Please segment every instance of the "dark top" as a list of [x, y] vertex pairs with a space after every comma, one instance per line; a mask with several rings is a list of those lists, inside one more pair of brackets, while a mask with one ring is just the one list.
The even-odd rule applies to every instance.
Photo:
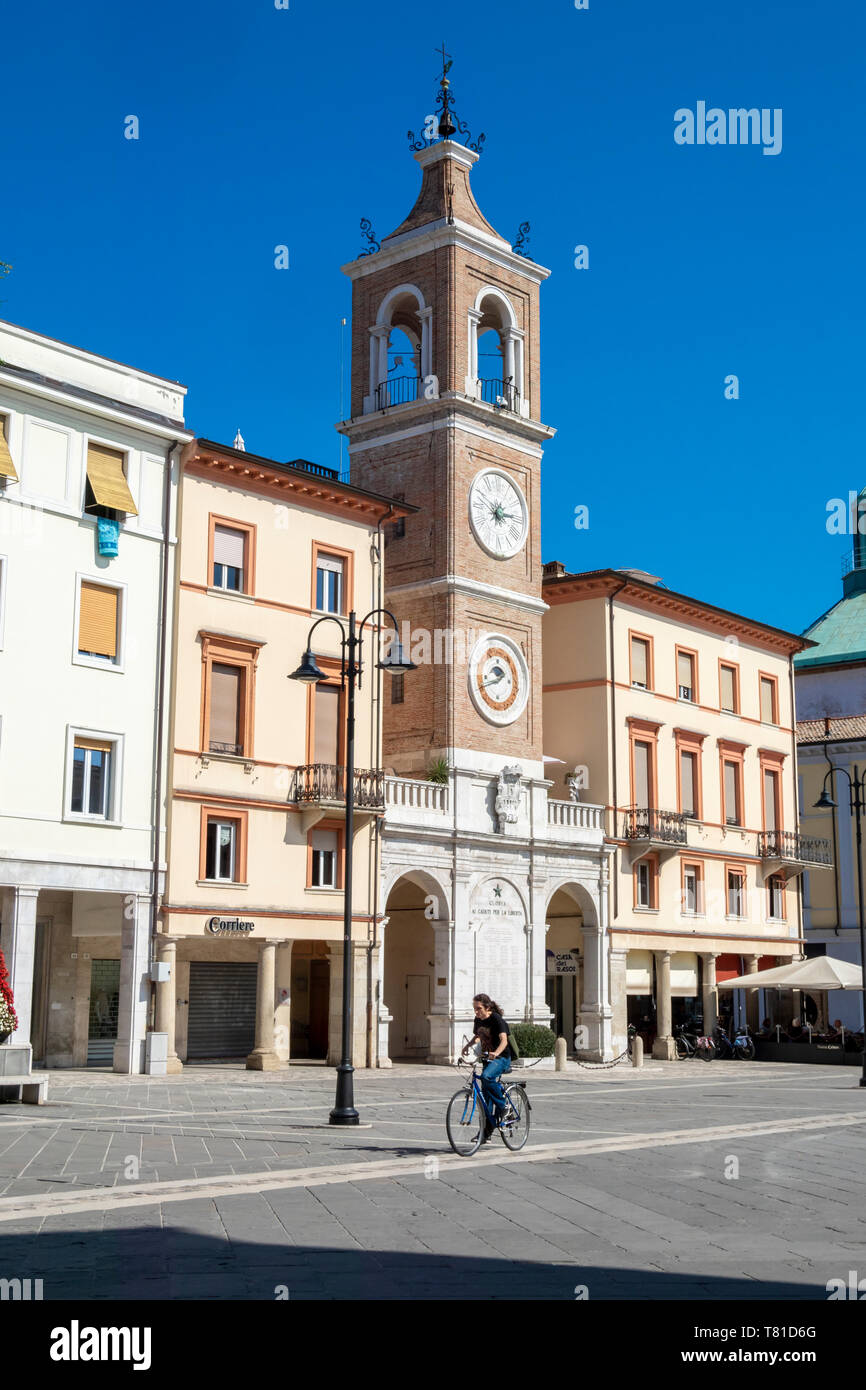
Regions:
[[[488, 1030], [493, 1040], [493, 1046], [491, 1050], [495, 1051], [498, 1046], [503, 1032], [508, 1036], [510, 1032], [507, 1022], [496, 1012], [492, 1011], [486, 1019], [476, 1018], [473, 1027], [473, 1036], [477, 1035], [480, 1029], [484, 1028]], [[511, 1047], [510, 1038], [506, 1048], [500, 1055], [513, 1060], [515, 1055]]]

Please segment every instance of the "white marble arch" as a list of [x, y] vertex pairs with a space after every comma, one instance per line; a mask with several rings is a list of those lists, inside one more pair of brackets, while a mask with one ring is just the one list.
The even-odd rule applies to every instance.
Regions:
[[582, 914], [584, 926], [597, 928], [599, 919], [597, 898], [594, 897], [591, 889], [572, 876], [567, 875], [547, 886], [546, 910], [549, 910], [551, 902], [558, 892], [564, 892], [570, 896], [576, 904]]
[[438, 898], [438, 912], [430, 920], [442, 921], [451, 919], [451, 889], [436, 873], [424, 868], [415, 868], [404, 865], [394, 865], [383, 885], [382, 899], [386, 905], [385, 912], [387, 916], [387, 903], [394, 889], [401, 881], [406, 880], [419, 888], [426, 895]]
[[[396, 1055], [418, 1056], [417, 1048], [404, 1040], [410, 1035], [429, 1025], [433, 1013], [441, 1010], [443, 990], [437, 983], [438, 978], [449, 978], [450, 943], [452, 930], [451, 893], [443, 878], [428, 869], [403, 864], [392, 866], [383, 884], [384, 915], [381, 925], [379, 961], [378, 1016], [378, 1067], [391, 1066], [392, 1043], [397, 1047]], [[392, 898], [401, 885], [410, 885], [420, 894], [418, 901], [398, 909]], [[408, 985], [422, 986], [425, 975], [429, 982], [426, 1004], [419, 1013], [416, 1001], [410, 1002]], [[411, 913], [411, 927], [406, 930], [404, 913]], [[391, 1027], [396, 1018], [398, 1026], [395, 1034]], [[405, 1018], [405, 1025], [401, 1031], [400, 1024]]]
[[579, 993], [577, 1053], [588, 1060], [603, 1061], [612, 1060], [612, 1016], [610, 980], [609, 942], [604, 897], [594, 894], [589, 887], [572, 876], [564, 875], [547, 884], [545, 918], [555, 895], [562, 892], [572, 899], [582, 915], [582, 962]]

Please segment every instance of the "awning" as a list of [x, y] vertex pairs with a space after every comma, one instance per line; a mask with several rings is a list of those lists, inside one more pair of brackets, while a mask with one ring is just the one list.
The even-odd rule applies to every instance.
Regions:
[[652, 953], [648, 950], [629, 950], [626, 957], [626, 995], [649, 995], [653, 994], [652, 977]]
[[699, 992], [698, 983], [698, 965], [697, 954], [692, 952], [674, 952], [671, 957], [670, 974], [670, 992], [672, 997], [697, 997]]
[[863, 974], [860, 966], [844, 960], [824, 956], [807, 960], [793, 961], [791, 964], [737, 977], [720, 982], [719, 989], [743, 988], [772, 988], [830, 990], [861, 990], [863, 986]]
[[4, 419], [0, 418], [0, 476], [15, 481], [19, 479], [9, 450], [5, 432], [7, 427]]
[[87, 474], [97, 505], [124, 512], [128, 514], [137, 515], [137, 510], [126, 480], [123, 470], [124, 455], [119, 451], [112, 450], [96, 444], [89, 444], [87, 455]]

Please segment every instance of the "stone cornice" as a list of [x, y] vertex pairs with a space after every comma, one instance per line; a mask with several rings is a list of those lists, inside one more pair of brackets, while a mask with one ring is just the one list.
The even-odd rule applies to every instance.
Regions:
[[437, 427], [472, 428], [458, 420], [460, 415], [468, 416], [470, 420], [499, 433], [493, 436], [507, 446], [511, 434], [527, 441], [545, 442], [557, 433], [554, 428], [516, 414], [499, 410], [494, 406], [458, 391], [445, 392], [435, 401], [415, 401], [337, 422], [334, 427], [352, 440], [350, 452], [358, 448], [358, 441], [369, 435], [373, 446], [388, 437], [382, 426], [396, 424], [398, 428], [410, 427], [413, 422], [434, 416]]
[[460, 221], [448, 222], [445, 217], [386, 240], [379, 252], [358, 258], [342, 266], [341, 270], [353, 281], [385, 268], [436, 250], [446, 246], [455, 246], [479, 255], [492, 264], [517, 272], [527, 279], [540, 283], [550, 276], [550, 270], [513, 252], [505, 240]]
[[809, 639], [775, 628], [657, 585], [646, 583], [614, 570], [602, 570], [578, 574], [546, 577], [543, 582], [543, 592], [550, 606], [577, 601], [615, 595], [618, 603], [673, 617], [683, 624], [694, 626], [722, 637], [736, 636], [786, 658], [810, 646]]
[[430, 580], [415, 581], [403, 585], [386, 583], [386, 592], [388, 596], [416, 593], [439, 593], [445, 591], [457, 592], [476, 598], [488, 598], [528, 612], [544, 614], [549, 606], [537, 596], [483, 583], [459, 575], [449, 574]]

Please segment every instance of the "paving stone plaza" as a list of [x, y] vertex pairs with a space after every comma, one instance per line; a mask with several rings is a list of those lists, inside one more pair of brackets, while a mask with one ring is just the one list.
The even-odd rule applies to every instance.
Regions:
[[526, 1072], [533, 1128], [523, 1153], [509, 1154], [497, 1136], [469, 1161], [451, 1153], [444, 1130], [445, 1105], [459, 1081], [453, 1068], [417, 1065], [355, 1074], [355, 1097], [363, 1127], [348, 1131], [328, 1127], [335, 1072], [323, 1067], [297, 1067], [277, 1076], [247, 1072], [240, 1066], [188, 1067], [180, 1077], [155, 1079], [90, 1070], [52, 1075], [48, 1103], [37, 1110], [10, 1103], [0, 1107], [0, 1230], [4, 1277], [42, 1278], [44, 1300], [504, 1299], [589, 1300], [827, 1300], [826, 1282], [866, 1268], [862, 1167], [866, 1098], [855, 1069], [699, 1062], [612, 1069]]

